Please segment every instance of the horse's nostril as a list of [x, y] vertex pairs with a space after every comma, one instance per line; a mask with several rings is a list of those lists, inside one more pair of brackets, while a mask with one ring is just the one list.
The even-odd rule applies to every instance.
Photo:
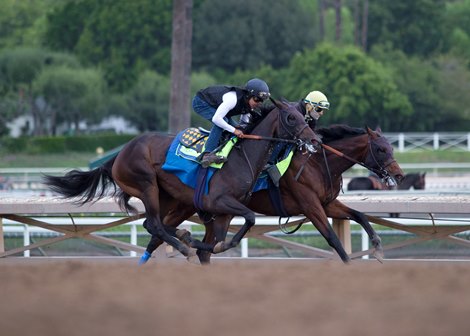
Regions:
[[395, 176], [395, 180], [396, 179], [398, 183], [401, 183], [404, 178], [404, 176], [400, 174], [399, 174]]

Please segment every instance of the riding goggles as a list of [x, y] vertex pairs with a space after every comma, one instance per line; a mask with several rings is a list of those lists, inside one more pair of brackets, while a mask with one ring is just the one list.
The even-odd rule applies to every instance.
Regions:
[[269, 98], [270, 97], [270, 93], [266, 92], [259, 92], [255, 94], [255, 98], [256, 97], [264, 101], [265, 100]]
[[317, 103], [318, 102], [312, 102], [306, 99], [305, 98], [304, 102], [309, 104], [313, 106], [316, 109], [314, 110], [320, 109], [319, 113], [321, 110], [328, 110], [330, 106], [330, 103], [327, 101], [321, 101]]

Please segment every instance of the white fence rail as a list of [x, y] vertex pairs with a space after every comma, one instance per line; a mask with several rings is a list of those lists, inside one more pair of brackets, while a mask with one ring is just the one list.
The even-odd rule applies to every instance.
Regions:
[[[61, 234], [54, 231], [39, 227], [32, 226], [5, 219], [3, 230], [7, 237], [10, 234], [20, 234], [23, 238], [23, 245], [26, 246], [30, 245], [32, 236], [40, 234], [47, 235], [56, 236]], [[137, 246], [137, 238], [139, 234], [137, 227], [142, 225], [143, 219], [139, 219], [122, 225], [130, 227], [129, 231], [125, 230], [113, 233], [128, 237], [130, 244]], [[112, 218], [82, 217], [77, 219], [78, 224], [104, 224], [110, 221]], [[399, 218], [394, 221], [403, 225], [429, 225], [430, 220], [419, 219]], [[360, 230], [352, 229], [351, 234], [355, 232], [361, 236], [361, 246], [362, 250], [369, 250], [369, 239], [365, 230], [360, 227]], [[440, 219], [434, 220], [434, 225], [452, 225], [458, 222], [468, 222], [468, 219], [457, 218], [445, 219]], [[243, 238], [240, 248], [240, 258], [249, 258], [249, 243], [248, 238]], [[257, 225], [264, 225], [273, 223], [277, 221], [278, 217], [261, 216], [257, 216]], [[49, 223], [61, 224], [68, 221], [70, 218], [56, 218], [46, 218]], [[320, 236], [319, 231], [309, 231], [307, 232], [299, 232], [292, 235], [292, 237], [308, 235]], [[379, 235], [387, 233], [396, 235], [400, 234], [412, 236], [412, 234], [403, 232], [396, 230], [379, 232]], [[186, 220], [180, 227], [192, 231], [192, 227], [197, 224]], [[232, 224], [242, 225], [243, 219], [236, 217]], [[267, 234], [273, 236], [285, 235], [279, 231]], [[23, 257], [30, 257], [30, 250], [23, 251]], [[353, 221], [351, 223], [352, 227], [359, 228], [359, 224]], [[133, 257], [137, 256], [136, 251], [130, 251], [129, 255]], [[103, 232], [94, 234], [105, 236], [110, 233]], [[292, 220], [298, 220], [303, 217], [293, 217]], [[367, 254], [361, 259], [368, 259]], [[332, 224], [331, 218], [329, 219], [330, 226]], [[464, 232], [459, 235], [465, 235], [468, 233]]]
[[460, 132], [453, 132], [439, 133], [384, 133], [384, 135], [399, 152], [404, 152], [418, 149], [431, 150], [445, 150], [449, 149], [470, 151], [470, 133]]

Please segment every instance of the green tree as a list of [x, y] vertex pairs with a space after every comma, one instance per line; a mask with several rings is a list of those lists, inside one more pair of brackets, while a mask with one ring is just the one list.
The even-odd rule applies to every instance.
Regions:
[[45, 15], [50, 8], [55, 6], [60, 0], [1, 0], [0, 5], [0, 50], [6, 47], [16, 47], [21, 46], [38, 47], [40, 44], [45, 25], [44, 19]]
[[416, 55], [427, 56], [435, 52], [439, 52], [443, 48], [444, 42], [447, 32], [443, 24], [445, 17], [445, 0], [396, 0], [392, 1], [386, 0], [369, 1], [368, 36], [368, 49], [377, 44], [389, 43], [393, 48], [401, 50], [408, 55]]
[[397, 116], [403, 131], [419, 131], [434, 130], [441, 117], [440, 112], [435, 108], [439, 105], [439, 100], [436, 92], [439, 86], [438, 73], [435, 67], [421, 57], [416, 56], [410, 57], [405, 55], [402, 51], [383, 46], [375, 46], [371, 52], [371, 56], [393, 69], [393, 78], [400, 91], [407, 96], [413, 109], [413, 113], [409, 116]]
[[170, 81], [168, 77], [149, 70], [142, 73], [139, 77], [135, 85], [131, 88], [127, 94], [127, 99], [128, 113], [125, 117], [129, 120], [141, 131], [167, 131], [168, 127], [169, 94], [170, 86]]
[[467, 66], [470, 66], [470, 0], [457, 1], [447, 2], [444, 24], [449, 32], [449, 36], [444, 40], [445, 44], [445, 51], [448, 51], [452, 54], [467, 60]]
[[[34, 122], [33, 135], [42, 135], [45, 131], [45, 110], [39, 105], [42, 105], [33, 91], [33, 82], [45, 68], [60, 65], [75, 68], [79, 66], [78, 61], [72, 55], [61, 53], [54, 53], [40, 48], [21, 47], [12, 49], [6, 49], [0, 52], [0, 99], [5, 100], [2, 104], [10, 107], [15, 106], [16, 112], [10, 113], [9, 118], [20, 115], [22, 113], [30, 113], [33, 117]], [[9, 102], [14, 97], [18, 102], [13, 105]]]
[[323, 44], [314, 49], [308, 50], [294, 57], [289, 67], [289, 71], [281, 91], [286, 93], [288, 99], [295, 101], [304, 97], [307, 92], [315, 89], [323, 91], [329, 98], [333, 108], [322, 119], [322, 123], [344, 123], [355, 126], [362, 126], [366, 124], [372, 127], [381, 126], [384, 131], [394, 131], [401, 130], [401, 125], [396, 119], [400, 116], [406, 117], [410, 115], [412, 109], [407, 97], [400, 92], [393, 81], [390, 70], [366, 55], [356, 47], [337, 48], [330, 44]]
[[39, 97], [43, 97], [45, 101], [45, 107], [50, 124], [50, 134], [56, 135], [57, 125], [62, 122], [75, 126], [75, 130], [79, 131], [79, 123], [82, 121], [98, 121], [103, 115], [103, 109], [99, 106], [103, 101], [105, 87], [103, 81], [102, 76], [97, 70], [89, 69], [74, 69], [63, 66], [55, 66], [43, 70], [34, 82], [34, 88], [35, 94]]
[[0, 97], [0, 137], [9, 134], [9, 130], [6, 125], [9, 122], [15, 117], [25, 113], [26, 111], [26, 106], [20, 101], [18, 99], [16, 92], [9, 91], [11, 92], [4, 92]]
[[170, 67], [171, 41], [171, 14], [172, 4], [170, 0], [161, 0], [156, 2], [151, 0], [137, 0], [133, 1], [121, 0], [99, 2], [86, 21], [86, 25], [77, 43], [75, 49], [80, 59], [87, 64], [99, 65], [103, 69], [106, 81], [111, 88], [118, 91], [122, 91], [131, 86], [140, 72], [146, 69], [151, 69], [168, 75]]
[[26, 109], [32, 114], [35, 126], [34, 131], [35, 136], [43, 134], [43, 119], [42, 112], [35, 103], [35, 98], [32, 91], [32, 84], [37, 75], [41, 72], [42, 68], [46, 65], [46, 61], [49, 55], [47, 51], [40, 49], [22, 47], [14, 49], [6, 49], [0, 53], [0, 76], [2, 82], [3, 92], [17, 97], [18, 102], [17, 106], [18, 112]]
[[82, 33], [91, 14], [94, 10], [99, 8], [98, 4], [95, 0], [65, 1], [59, 6], [52, 8], [46, 17], [46, 25], [43, 43], [46, 46], [55, 50], [61, 50], [70, 52], [74, 51]]
[[463, 131], [467, 132], [470, 128], [470, 97], [468, 93], [470, 90], [470, 72], [467, 66], [467, 62], [455, 57], [441, 55], [432, 61], [432, 65], [437, 69], [438, 86], [436, 92], [433, 93], [437, 101], [436, 105], [430, 113], [435, 113], [439, 116], [433, 129], [437, 131]]
[[283, 0], [271, 1], [229, 0], [222, 1], [214, 0], [206, 0], [194, 13], [193, 67], [197, 70], [207, 70], [213, 72], [214, 68], [222, 69], [229, 73], [239, 69], [256, 69], [263, 64], [270, 64], [274, 69], [286, 66], [293, 55], [304, 48], [313, 46], [315, 42], [313, 31], [309, 28], [312, 24], [312, 13], [304, 12], [298, 1]]

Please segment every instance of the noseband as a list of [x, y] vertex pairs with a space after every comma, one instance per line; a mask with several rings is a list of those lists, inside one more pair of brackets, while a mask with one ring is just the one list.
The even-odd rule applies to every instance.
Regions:
[[[381, 164], [374, 153], [374, 149], [373, 146], [377, 147], [378, 145], [371, 141], [370, 134], [369, 136], [368, 144], [369, 150], [369, 154], [365, 161], [366, 168], [374, 172], [381, 178], [385, 180], [387, 184], [392, 183], [393, 185], [393, 179], [390, 175], [386, 169], [387, 167], [396, 162], [397, 161], [390, 156], [386, 161]], [[372, 168], [372, 165], [376, 166], [378, 168]]]
[[394, 179], [390, 175], [386, 169], [389, 166], [397, 160], [390, 158], [385, 162], [381, 165], [374, 154], [373, 145], [378, 146], [371, 141], [370, 135], [368, 135], [368, 152], [369, 154], [366, 159], [365, 162], [361, 162], [325, 144], [321, 144], [322, 148], [327, 150], [356, 164], [360, 165], [376, 174], [381, 178], [385, 180], [386, 183], [390, 185], [394, 185]]

